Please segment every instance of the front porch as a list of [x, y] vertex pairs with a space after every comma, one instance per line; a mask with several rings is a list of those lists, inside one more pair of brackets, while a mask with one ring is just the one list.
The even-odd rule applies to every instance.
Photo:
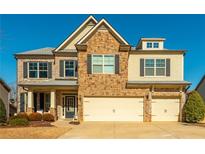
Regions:
[[[77, 85], [52, 85], [32, 84], [32, 85], [24, 83], [23, 87], [25, 91], [25, 97], [26, 97], [24, 106], [25, 110], [25, 112], [29, 113], [36, 112], [43, 114], [44, 113], [50, 113], [54, 116], [56, 120], [59, 119], [66, 119], [73, 120], [74, 118], [77, 119], [78, 109], [78, 90]], [[68, 84], [69, 83], [64, 81], [64, 83]]]
[[49, 91], [45, 91], [34, 89], [36, 90], [29, 90], [28, 93], [28, 102], [27, 111], [28, 113], [37, 112], [42, 114], [45, 113], [51, 113], [53, 116], [54, 114], [55, 119], [68, 119], [72, 120], [73, 118], [77, 118], [77, 93], [76, 91], [54, 90]]

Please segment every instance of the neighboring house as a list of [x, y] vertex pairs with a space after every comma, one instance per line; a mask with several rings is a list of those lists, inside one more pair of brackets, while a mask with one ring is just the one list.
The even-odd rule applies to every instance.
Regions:
[[2, 100], [5, 106], [6, 110], [7, 120], [9, 117], [9, 96], [10, 88], [3, 79], [0, 78], [0, 97]]
[[204, 75], [201, 80], [197, 86], [195, 90], [203, 97], [203, 98], [205, 102], [205, 75]]
[[11, 103], [9, 103], [9, 115], [10, 117], [15, 115], [17, 113], [17, 109], [15, 105]]
[[125, 39], [104, 19], [97, 21], [94, 17], [90, 16], [87, 20], [82, 23], [65, 41], [55, 48], [44, 48], [15, 54], [17, 61], [17, 80], [18, 86], [17, 90], [18, 106], [18, 112], [49, 112], [54, 115], [57, 119], [72, 118], [77, 118], [81, 121], [176, 121], [181, 121], [182, 117], [182, 108], [185, 102], [185, 91], [190, 83], [184, 80], [184, 60], [185, 50], [169, 50], [164, 48], [164, 38], [142, 38], [135, 47], [131, 47]]

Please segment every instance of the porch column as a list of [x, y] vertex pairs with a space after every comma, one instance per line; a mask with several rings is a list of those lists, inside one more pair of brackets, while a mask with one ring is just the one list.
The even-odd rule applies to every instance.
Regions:
[[79, 98], [75, 97], [75, 109], [74, 107], [75, 112], [74, 119], [77, 120], [78, 118], [78, 113], [76, 112], [78, 112], [77, 108], [78, 104], [78, 99]]
[[50, 113], [54, 115], [53, 116], [55, 117], [55, 120], [57, 116], [56, 115], [56, 91], [55, 90], [51, 90], [50, 97]]
[[151, 122], [151, 105], [152, 97], [152, 93], [150, 90], [146, 95], [145, 93], [143, 104], [143, 121], [146, 122]]
[[32, 113], [33, 111], [33, 91], [29, 90], [28, 93], [28, 106], [27, 111], [28, 113]]

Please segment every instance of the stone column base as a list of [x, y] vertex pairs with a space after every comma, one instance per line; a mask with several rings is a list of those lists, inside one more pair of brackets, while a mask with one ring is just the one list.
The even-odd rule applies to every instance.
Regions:
[[27, 110], [28, 115], [29, 114], [33, 112], [33, 108], [32, 107], [28, 107]]
[[151, 122], [151, 101], [148, 95], [145, 95], [144, 99], [143, 108], [144, 112], [143, 110], [143, 121], [146, 122]]
[[57, 109], [55, 108], [50, 108], [50, 112], [54, 117], [55, 120], [57, 120]]

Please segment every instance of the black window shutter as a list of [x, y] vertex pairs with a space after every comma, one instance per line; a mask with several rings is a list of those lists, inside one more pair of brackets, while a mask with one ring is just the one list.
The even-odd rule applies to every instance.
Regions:
[[92, 73], [92, 65], [91, 67], [92, 63], [92, 56], [93, 55], [89, 54], [87, 56], [87, 73], [90, 74]]
[[48, 62], [48, 78], [52, 78], [52, 62]]
[[60, 60], [60, 69], [59, 67], [60, 73], [60, 77], [64, 77], [64, 60]]
[[25, 93], [20, 93], [20, 112], [24, 112], [25, 100], [24, 102], [25, 98]]
[[23, 77], [26, 78], [27, 78], [28, 70], [28, 65], [27, 64], [29, 63], [25, 62], [23, 64]]
[[79, 76], [78, 75], [78, 62], [79, 61], [75, 60], [75, 77]]
[[170, 76], [170, 68], [171, 70], [170, 65], [170, 59], [166, 59], [166, 76]]
[[115, 55], [115, 74], [119, 74], [119, 55]]
[[140, 59], [140, 76], [144, 76], [144, 59]]

